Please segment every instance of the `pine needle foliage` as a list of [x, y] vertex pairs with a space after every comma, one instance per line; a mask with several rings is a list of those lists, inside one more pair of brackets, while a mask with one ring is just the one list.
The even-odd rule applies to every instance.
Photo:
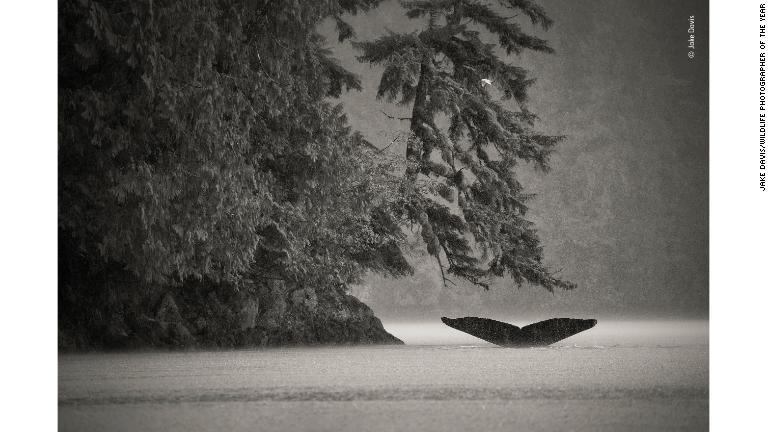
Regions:
[[401, 234], [389, 216], [378, 210], [391, 191], [368, 144], [348, 125], [341, 106], [329, 104], [328, 98], [361, 86], [358, 79], [334, 60], [315, 28], [322, 19], [335, 19], [340, 41], [354, 35], [343, 17], [375, 6], [379, 0], [329, 0], [306, 2], [214, 0], [171, 1], [65, 0], [59, 3], [59, 216], [60, 268], [65, 272], [70, 261], [85, 261], [92, 274], [113, 266], [151, 283], [176, 283], [192, 278], [236, 283], [244, 278], [281, 279], [306, 284], [344, 284], [355, 280], [368, 268], [397, 274], [410, 271], [395, 245]]
[[[508, 55], [529, 51], [554, 53], [547, 41], [524, 32], [516, 17], [528, 19], [533, 26], [548, 29], [553, 23], [542, 7], [531, 0], [500, 0], [492, 2], [473, 0], [416, 0], [401, 2], [407, 16], [423, 24], [418, 31], [407, 33], [390, 32], [375, 40], [355, 44], [362, 51], [359, 60], [384, 68], [377, 92], [378, 98], [411, 106], [410, 135], [406, 151], [407, 168], [405, 176], [411, 186], [401, 210], [411, 221], [419, 224], [427, 249], [447, 272], [487, 288], [491, 277], [510, 276], [519, 286], [525, 282], [541, 286], [547, 290], [575, 288], [574, 284], [556, 277], [542, 262], [542, 248], [534, 225], [525, 217], [531, 195], [526, 194], [514, 171], [520, 160], [546, 172], [551, 152], [565, 137], [548, 135], [535, 130], [536, 115], [526, 108], [527, 92], [534, 81], [525, 69], [502, 58], [499, 48]], [[498, 44], [485, 43], [483, 35], [490, 35]]]

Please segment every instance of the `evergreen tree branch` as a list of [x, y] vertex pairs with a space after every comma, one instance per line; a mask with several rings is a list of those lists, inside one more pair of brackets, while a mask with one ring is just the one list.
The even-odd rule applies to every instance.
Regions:
[[412, 117], [396, 117], [389, 114], [382, 110], [381, 111], [384, 115], [390, 119], [403, 121], [406, 120], [412, 120]]

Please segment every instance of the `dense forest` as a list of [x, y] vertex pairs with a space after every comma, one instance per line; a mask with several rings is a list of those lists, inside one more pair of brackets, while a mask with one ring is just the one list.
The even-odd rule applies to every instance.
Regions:
[[[552, 23], [540, 6], [530, 0], [500, 0], [493, 7], [476, 0], [402, 1], [407, 18], [423, 21], [423, 30], [409, 34], [387, 34], [376, 40], [355, 42], [361, 61], [384, 66], [378, 96], [412, 107], [407, 153], [395, 156], [371, 144], [348, 123], [342, 106], [331, 101], [343, 92], [360, 89], [360, 81], [335, 61], [317, 26], [332, 19], [339, 42], [350, 43], [356, 33], [344, 18], [376, 8], [379, 0], [330, 0], [303, 2], [213, 0], [156, 2], [65, 0], [59, 1], [59, 349], [111, 348], [157, 346], [243, 346], [297, 343], [397, 343], [366, 306], [347, 294], [347, 285], [360, 282], [368, 271], [395, 278], [412, 272], [403, 244], [406, 229], [418, 229], [427, 252], [439, 262], [445, 284], [459, 278], [487, 288], [491, 277], [511, 277], [516, 284], [531, 283], [549, 290], [574, 288], [572, 283], [558, 279], [542, 264], [543, 254], [534, 226], [525, 218], [528, 198], [513, 171], [521, 160], [546, 170], [549, 154], [562, 139], [535, 131], [536, 116], [525, 108], [526, 93], [533, 79], [503, 56], [528, 50], [553, 52], [545, 41], [522, 32], [516, 13], [546, 30]], [[481, 35], [494, 36], [503, 53]]]

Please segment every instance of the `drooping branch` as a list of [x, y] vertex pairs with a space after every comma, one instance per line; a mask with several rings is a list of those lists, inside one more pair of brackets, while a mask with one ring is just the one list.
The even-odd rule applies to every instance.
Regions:
[[390, 119], [397, 120], [401, 121], [412, 120], [412, 117], [399, 117], [393, 116], [387, 113], [383, 110], [380, 111], [384, 114], [384, 115]]

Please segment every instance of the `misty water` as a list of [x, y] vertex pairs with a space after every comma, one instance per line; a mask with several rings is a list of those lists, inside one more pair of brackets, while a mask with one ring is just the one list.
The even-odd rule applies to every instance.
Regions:
[[62, 431], [283, 431], [399, 431], [403, 430], [577, 431], [707, 430], [708, 420], [708, 323], [704, 321], [637, 321], [633, 322], [599, 322], [595, 328], [546, 348], [512, 349], [496, 347], [437, 323], [384, 323], [388, 330], [406, 342], [406, 346], [373, 346], [294, 348], [232, 351], [126, 353], [59, 355], [59, 426]]

